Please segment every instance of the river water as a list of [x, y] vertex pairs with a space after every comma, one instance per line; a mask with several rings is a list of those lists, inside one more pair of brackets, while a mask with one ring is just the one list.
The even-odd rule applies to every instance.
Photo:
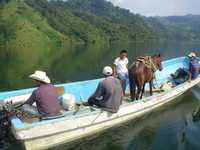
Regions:
[[[73, 150], [200, 150], [200, 120], [194, 121], [192, 119], [192, 114], [200, 105], [200, 85], [198, 85], [178, 98], [174, 100], [174, 102], [164, 107], [129, 122], [113, 128], [106, 131], [80, 140], [73, 143], [62, 145], [53, 149], [62, 150], [60, 149]], [[151, 42], [126, 44], [115, 44], [112, 46], [103, 46], [95, 45], [70, 47], [71, 49], [61, 52], [56, 52], [48, 57], [44, 56], [41, 60], [42, 64], [33, 65], [34, 62], [26, 62], [21, 65], [22, 60], [27, 60], [19, 55], [18, 55], [20, 62], [9, 59], [0, 65], [2, 72], [5, 77], [4, 79], [0, 78], [0, 91], [31, 87], [32, 87], [32, 84], [28, 77], [34, 70], [39, 69], [45, 70], [51, 78], [54, 83], [59, 83], [83, 80], [92, 79], [101, 77], [101, 70], [104, 65], [112, 65], [114, 59], [118, 54], [121, 49], [127, 49], [129, 53], [129, 61], [132, 62], [136, 56], [143, 55], [149, 55], [159, 53], [162, 55], [163, 60], [180, 56], [184, 56], [189, 53], [189, 50], [194, 50], [200, 55], [200, 43], [164, 42], [156, 43], [155, 41]], [[12, 135], [6, 139], [6, 143], [4, 147], [0, 147], [0, 149], [16, 150], [22, 148], [13, 140]], [[7, 73], [12, 73], [11, 75]]]

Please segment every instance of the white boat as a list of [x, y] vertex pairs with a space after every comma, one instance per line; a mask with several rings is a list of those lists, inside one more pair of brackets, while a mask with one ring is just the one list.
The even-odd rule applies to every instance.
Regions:
[[[154, 93], [154, 95], [145, 97], [141, 100], [130, 102], [123, 103], [120, 108], [118, 112], [113, 114], [94, 107], [92, 111], [89, 107], [82, 108], [78, 111], [70, 111], [64, 113], [64, 117], [51, 120], [45, 120], [31, 123], [23, 122], [20, 118], [14, 117], [11, 118], [11, 126], [14, 137], [24, 145], [25, 149], [30, 150], [46, 149], [52, 147], [78, 139], [95, 133], [109, 128], [127, 121], [140, 116], [174, 100], [174, 99], [182, 94], [200, 82], [200, 76], [194, 80], [190, 82], [186, 82], [175, 87], [161, 92]], [[102, 79], [96, 79], [98, 80], [93, 80], [63, 84], [56, 86], [64, 88], [64, 92], [72, 94], [76, 96], [77, 101], [82, 101], [87, 99], [94, 91], [98, 83]], [[163, 62], [163, 69], [161, 72], [157, 71], [156, 74], [157, 84], [161, 85], [160, 84], [168, 81], [170, 74], [175, 72], [179, 68], [183, 67], [188, 68], [188, 59], [184, 57], [168, 60]], [[14, 91], [8, 92], [0, 92], [0, 98], [4, 101], [11, 101], [11, 100], [19, 102], [20, 98], [23, 101], [27, 99], [30, 95], [30, 93], [34, 89], [25, 89], [23, 90]]]

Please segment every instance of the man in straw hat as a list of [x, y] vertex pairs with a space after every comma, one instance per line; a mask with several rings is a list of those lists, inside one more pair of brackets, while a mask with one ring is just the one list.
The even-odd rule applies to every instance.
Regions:
[[103, 68], [103, 74], [105, 77], [105, 79], [100, 82], [94, 94], [89, 98], [88, 103], [88, 104], [92, 106], [95, 105], [98, 107], [102, 108], [104, 110], [112, 113], [116, 113], [118, 111], [119, 107], [122, 102], [122, 97], [123, 93], [120, 81], [119, 79], [115, 78], [112, 76], [113, 72], [112, 68], [109, 66], [107, 66]]
[[[35, 71], [35, 73], [30, 75], [29, 77], [32, 79], [38, 88], [35, 90], [34, 90], [32, 94], [23, 107], [26, 112], [31, 112], [32, 114], [39, 115], [41, 118], [52, 117], [59, 115], [60, 113], [61, 108], [58, 102], [58, 96], [55, 88], [51, 83], [50, 79], [48, 77], [45, 72], [41, 71]], [[37, 109], [34, 109], [34, 106], [31, 105], [35, 102], [36, 102]]]
[[192, 52], [188, 55], [189, 61], [189, 69], [190, 75], [189, 80], [191, 80], [197, 78], [199, 74], [200, 68], [200, 64], [199, 63], [200, 59], [198, 58], [194, 52]]

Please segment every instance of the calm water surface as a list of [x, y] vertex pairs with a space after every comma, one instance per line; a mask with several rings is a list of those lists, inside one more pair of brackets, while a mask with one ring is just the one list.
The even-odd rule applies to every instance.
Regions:
[[[0, 58], [6, 58], [0, 60], [0, 67], [1, 71], [0, 78], [0, 91], [23, 88], [32, 86], [32, 83], [28, 76], [38, 69], [46, 71], [54, 83], [59, 83], [75, 81], [82, 80], [92, 79], [101, 77], [102, 68], [106, 65], [112, 65], [114, 60], [118, 55], [119, 51], [122, 49], [128, 50], [129, 54], [129, 58], [130, 64], [134, 61], [136, 56], [143, 55], [151, 55], [159, 53], [162, 55], [163, 60], [185, 55], [188, 54], [190, 49], [195, 50], [200, 56], [200, 43], [192, 43], [170, 42], [161, 42], [151, 41], [143, 43], [135, 43], [127, 44], [125, 43], [121, 44], [117, 43], [110, 46], [95, 45], [79, 46], [75, 46], [70, 48], [63, 51], [56, 51], [49, 53], [36, 52], [33, 54], [27, 51], [23, 52], [17, 52], [18, 54], [16, 56], [16, 52], [10, 51], [5, 54], [4, 55], [4, 51], [0, 52]], [[29, 58], [34, 58], [37, 57], [37, 60], [31, 59]]]
[[[52, 149], [63, 150], [61, 149], [72, 150], [200, 150], [200, 121], [193, 122], [191, 113], [199, 107], [200, 101], [200, 86], [197, 86], [175, 100], [177, 102], [150, 113], [142, 117], [101, 133], [88, 137], [76, 142], [54, 148]], [[77, 46], [65, 51], [57, 52], [56, 50], [54, 54], [45, 54], [38, 63], [29, 61], [24, 61], [28, 59], [23, 57], [29, 55], [16, 55], [17, 59], [12, 59], [12, 52], [8, 52], [11, 54], [5, 60], [0, 63], [1, 70], [0, 81], [0, 91], [23, 88], [32, 86], [31, 81], [26, 77], [37, 69], [46, 70], [54, 83], [60, 83], [97, 78], [101, 77], [101, 70], [104, 65], [112, 65], [114, 59], [118, 54], [119, 50], [126, 49], [129, 51], [129, 59], [131, 63], [134, 60], [136, 56], [143, 55], [148, 55], [157, 53], [161, 53], [163, 60], [179, 56], [183, 56], [187, 54], [190, 49], [194, 49], [200, 56], [200, 43], [191, 43], [169, 42], [158, 43], [154, 42], [123, 44], [115, 44], [111, 47], [107, 46], [92, 45], [86, 46]], [[14, 141], [12, 137], [6, 138], [6, 146], [0, 148], [0, 150], [6, 149], [11, 150], [21, 149], [21, 147]]]

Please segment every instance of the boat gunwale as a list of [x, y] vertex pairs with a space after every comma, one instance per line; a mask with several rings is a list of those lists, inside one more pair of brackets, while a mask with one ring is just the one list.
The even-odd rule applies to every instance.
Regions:
[[[129, 105], [131, 105], [144, 102], [148, 102], [150, 100], [163, 94], [165, 94], [165, 92], [169, 92], [170, 91], [166, 91], [161, 93], [156, 93], [155, 95], [147, 97], [139, 101], [137, 101], [131, 102], [127, 104], [123, 104], [120, 108], [125, 107]], [[184, 63], [187, 62], [187, 57], [183, 56], [185, 57], [180, 57], [174, 58], [167, 60], [166, 60], [162, 62], [164, 66], [170, 66], [176, 62], [177, 60], [178, 64], [180, 62]], [[92, 81], [98, 81], [102, 80], [102, 78], [100, 79], [96, 79], [84, 81], [73, 82], [69, 83], [59, 84], [55, 86], [59, 86], [72, 85], [81, 84], [87, 84], [91, 82]], [[82, 117], [82, 115], [72, 115], [75, 112], [68, 112], [64, 115], [67, 116], [62, 118], [55, 119], [56, 121], [60, 119], [60, 120], [68, 120], [70, 119]], [[20, 119], [17, 121], [18, 127], [16, 125], [13, 121], [13, 125], [14, 124], [16, 128], [21, 128], [31, 126], [32, 125], [28, 124], [23, 123]], [[39, 124], [40, 125], [44, 122], [44, 124], [51, 122], [51, 121], [54, 122], [54, 120], [47, 120], [49, 121], [44, 121], [35, 123], [35, 125]], [[92, 115], [97, 113], [102, 110], [99, 109], [97, 110], [88, 114], [91, 114]], [[16, 94], [21, 91], [19, 89], [18, 91], [4, 92], [3, 93], [7, 93], [8, 94], [12, 92], [16, 92]], [[32, 89], [32, 90], [35, 88], [29, 88], [31, 89], [22, 89], [25, 91], [30, 90]], [[172, 89], [176, 89], [180, 86], [178, 86]], [[83, 116], [87, 115], [88, 113], [85, 114], [83, 114]], [[2, 91], [1, 93], [0, 91], [0, 96], [2, 95]], [[66, 119], [66, 117], [69, 117], [69, 118]], [[14, 97], [13, 95], [12, 97]], [[13, 120], [12, 118], [11, 120]], [[21, 127], [20, 126], [21, 123]], [[22, 126], [23, 125], [25, 126]]]
[[[137, 112], [148, 110], [150, 108], [154, 109], [154, 107], [158, 107], [158, 105], [162, 105], [163, 101], [162, 99], [162, 101], [158, 101], [155, 106], [155, 103], [154, 103], [141, 109], [134, 112], [125, 114], [119, 117], [119, 116], [102, 121], [98, 122], [88, 125], [80, 126], [72, 129], [68, 129], [53, 133], [49, 134], [48, 135], [48, 136], [51, 136], [59, 134], [66, 132], [69, 132], [83, 128], [85, 128], [89, 127], [93, 125], [93, 126], [104, 123], [105, 122], [112, 121], [110, 120], [115, 120], [121, 117], [125, 117], [133, 114], [134, 113], [139, 113]], [[166, 98], [164, 101], [168, 102], [169, 100], [173, 99], [174, 96], [177, 97], [184, 93], [184, 91], [187, 91], [185, 90], [181, 90], [181, 92], [177, 92], [179, 93], [171, 97]], [[43, 135], [44, 136], [40, 136], [32, 138], [22, 138], [24, 139], [18, 138], [18, 140], [31, 140], [39, 138], [46, 137], [47, 135]], [[183, 84], [186, 84], [188, 85], [192, 83], [184, 83], [183, 82], [182, 86], [178, 85], [180, 86], [174, 87], [177, 89], [182, 88], [184, 85]], [[192, 87], [199, 83], [200, 82], [199, 80], [196, 84], [194, 83], [194, 85]], [[163, 96], [167, 93], [165, 91], [165, 94], [163, 92]], [[167, 92], [168, 94], [172, 89]], [[196, 79], [200, 79], [200, 75], [199, 77]], [[187, 90], [191, 88], [189, 87], [188, 87]], [[103, 111], [99, 113], [105, 112], [106, 111]], [[17, 139], [17, 137], [19, 136], [15, 135]], [[196, 81], [191, 81], [194, 82], [195, 82]]]
[[[171, 89], [167, 90], [164, 91], [160, 93], [156, 93], [155, 95], [151, 96], [145, 97], [141, 100], [132, 102], [126, 103], [120, 106], [120, 109], [126, 107], [136, 104], [141, 103], [146, 103], [152, 100], [154, 100], [153, 104], [150, 103], [143, 107], [133, 112], [130, 112], [123, 114], [123, 110], [121, 115], [120, 116], [116, 115], [115, 116], [110, 118], [106, 118], [106, 120], [100, 120], [99, 122], [95, 122], [91, 124], [87, 124], [82, 126], [77, 126], [74, 128], [63, 129], [55, 132], [52, 132], [49, 134], [40, 135], [36, 136], [37, 135], [30, 137], [26, 136], [25, 131], [24, 134], [24, 138], [23, 135], [23, 130], [30, 130], [26, 133], [33, 131], [35, 131], [30, 129], [31, 128], [39, 125], [45, 125], [51, 123], [62, 121], [75, 119], [78, 118], [83, 118], [83, 117], [88, 115], [89, 114], [94, 115], [96, 114], [106, 112], [99, 109], [95, 109], [95, 111], [92, 111], [81, 114], [76, 115], [72, 115], [75, 111], [68, 112], [65, 117], [52, 120], [45, 120], [42, 124], [42, 121], [34, 124], [33, 125], [29, 124], [30, 125], [29, 127], [21, 128], [18, 129], [13, 126], [12, 127], [12, 131], [15, 137], [19, 140], [24, 142], [26, 141], [30, 141], [39, 138], [39, 139], [44, 137], [57, 135], [66, 133], [67, 132], [74, 132], [74, 131], [86, 128], [100, 124], [104, 124], [104, 122], [109, 122], [113, 120], [116, 120], [120, 118], [123, 120], [123, 117], [127, 118], [127, 115], [129, 119], [126, 120], [130, 120], [132, 115], [139, 116], [140, 116], [141, 112], [142, 114], [157, 108], [161, 107], [162, 105], [167, 103], [171, 101], [175, 98], [181, 95], [191, 88], [196, 85], [200, 82], [200, 74], [197, 79], [193, 80], [190, 82], [185, 82]], [[119, 123], [114, 123], [114, 124], [107, 127], [107, 126], [104, 127], [105, 129], [113, 126], [118, 124]], [[167, 95], [171, 92], [173, 92], [173, 95]], [[183, 64], [187, 61], [183, 60]], [[66, 84], [60, 84], [60, 86], [64, 85]], [[20, 131], [22, 131], [22, 133], [20, 136]], [[158, 99], [158, 102], [154, 101]], [[18, 117], [19, 121], [21, 121]], [[91, 133], [87, 133], [85, 134], [89, 134]], [[92, 80], [87, 81], [88, 82]], [[22, 122], [21, 122], [21, 123], [25, 124]], [[76, 83], [78, 82], [73, 82]]]
[[[46, 124], [58, 122], [67, 120], [71, 120], [79, 118], [82, 118], [86, 116], [91, 115], [91, 116], [102, 112], [106, 112], [99, 108], [93, 107], [91, 107], [95, 109], [95, 111], [91, 111], [87, 113], [83, 114], [75, 115], [72, 114], [76, 112], [74, 111], [70, 111], [65, 113], [64, 117], [50, 120], [46, 120], [33, 123], [29, 124], [30, 123], [24, 123], [17, 117], [15, 117], [11, 118], [12, 125], [14, 126], [16, 130], [22, 130], [37, 126], [44, 125]], [[169, 90], [163, 91], [165, 92], [158, 93], [154, 95], [147, 97], [143, 98], [143, 99], [131, 102], [126, 103], [120, 106], [120, 109], [126, 107], [135, 105], [141, 103], [146, 103], [150, 101], [159, 97], [164, 96], [169, 93], [173, 90], [177, 90], [182, 88], [186, 85], [191, 84], [186, 82], [185, 82]], [[88, 106], [85, 110], [89, 110]], [[15, 124], [15, 122], [16, 120], [18, 125]], [[19, 128], [19, 124], [20, 122], [21, 126]], [[196, 81], [194, 80], [195, 81], [190, 81], [192, 82]], [[200, 76], [198, 77], [199, 79], [200, 77]], [[113, 113], [116, 114], [118, 113]]]
[[[137, 113], [144, 110], [151, 108], [152, 108], [152, 105], [154, 104], [152, 104], [146, 107], [131, 113], [123, 114], [125, 115], [118, 117], [120, 116], [117, 116], [113, 118], [112, 118], [102, 121], [90, 124], [91, 125], [86, 125], [77, 127], [72, 129], [67, 129], [57, 132], [49, 134], [48, 135], [49, 136], [60, 134], [65, 132], [69, 132], [80, 129], [85, 128], [92, 126], [93, 126], [107, 122], [113, 120], [117, 119], [121, 117], [125, 117], [134, 114], [132, 113]], [[44, 136], [40, 136], [33, 138], [26, 138], [20, 140], [31, 140], [39, 138], [46, 137], [47, 135], [42, 135]], [[162, 101], [159, 102], [158, 103], [157, 101], [156, 106], [164, 102]], [[170, 97], [171, 98], [167, 98], [166, 101], [167, 101], [172, 98]], [[99, 112], [102, 113], [106, 111], [101, 111], [103, 112]], [[28, 129], [30, 128], [25, 128]], [[21, 130], [16, 130], [19, 131]]]

